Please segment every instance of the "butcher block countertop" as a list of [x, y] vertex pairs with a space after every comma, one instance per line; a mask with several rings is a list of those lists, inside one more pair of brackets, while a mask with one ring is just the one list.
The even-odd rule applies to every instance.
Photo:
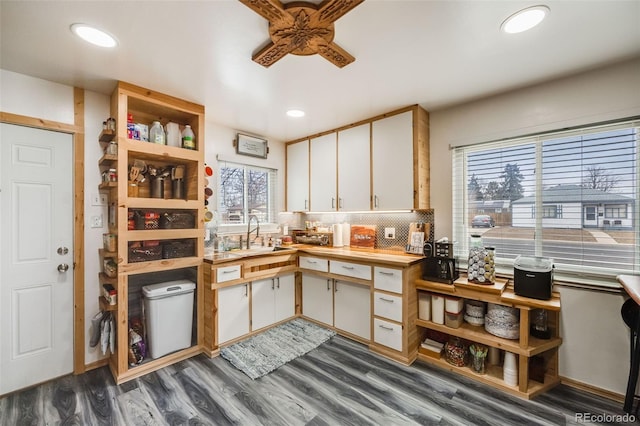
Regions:
[[618, 275], [617, 279], [624, 289], [635, 302], [640, 305], [640, 276], [632, 275]]
[[299, 244], [295, 244], [290, 246], [282, 247], [275, 251], [271, 248], [262, 248], [224, 252], [205, 256], [205, 262], [215, 265], [233, 262], [241, 261], [248, 258], [259, 256], [276, 256], [296, 253], [306, 255], [321, 256], [354, 261], [405, 267], [421, 261], [425, 257], [413, 254], [407, 254], [401, 251], [357, 248], [343, 247], [331, 247]]

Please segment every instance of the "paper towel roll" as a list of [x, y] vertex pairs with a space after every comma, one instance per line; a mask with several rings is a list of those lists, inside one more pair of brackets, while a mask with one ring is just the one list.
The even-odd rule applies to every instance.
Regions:
[[343, 223], [342, 226], [342, 244], [347, 247], [350, 246], [350, 236], [351, 232], [349, 223]]
[[342, 229], [342, 225], [340, 224], [334, 224], [333, 227], [333, 246], [336, 247], [341, 247], [343, 246]]

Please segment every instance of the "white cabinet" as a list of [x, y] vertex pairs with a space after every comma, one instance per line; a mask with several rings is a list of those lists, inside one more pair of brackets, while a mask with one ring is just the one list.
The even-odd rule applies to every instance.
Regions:
[[372, 168], [373, 210], [398, 210], [414, 208], [414, 147], [413, 114], [412, 110], [372, 122], [372, 150], [371, 154]]
[[402, 270], [390, 268], [375, 266], [374, 269], [374, 289], [381, 290], [402, 294], [403, 287]]
[[335, 260], [329, 260], [329, 272], [333, 274], [342, 275], [365, 280], [371, 280], [371, 266], [348, 262]]
[[309, 209], [316, 211], [335, 211], [337, 207], [337, 197], [336, 193], [337, 185], [337, 175], [336, 168], [337, 166], [336, 133], [331, 133], [310, 140], [310, 170], [309, 174], [310, 196], [310, 200]]
[[333, 325], [333, 279], [302, 273], [302, 314], [307, 317], [331, 326]]
[[375, 343], [388, 347], [397, 351], [403, 351], [403, 340], [402, 325], [382, 320], [374, 317], [374, 339]]
[[328, 272], [328, 260], [326, 259], [319, 258], [307, 256], [302, 256], [302, 254], [299, 258], [299, 267], [302, 268], [322, 272]]
[[335, 280], [334, 283], [334, 326], [337, 328], [370, 341], [371, 333], [371, 310], [370, 287], [368, 286], [340, 280]]
[[287, 274], [275, 278], [276, 282], [275, 295], [275, 311], [274, 322], [279, 322], [295, 315], [295, 274]]
[[228, 341], [249, 333], [249, 283], [226, 287], [219, 289], [217, 293], [218, 303], [218, 344]]
[[402, 322], [403, 306], [403, 302], [402, 297], [375, 291], [374, 294], [374, 315], [377, 316], [387, 318], [398, 322]]
[[287, 210], [292, 211], [305, 211], [309, 209], [309, 141], [303, 141], [286, 145], [286, 164], [287, 170], [286, 174], [287, 188], [286, 194], [287, 196]]
[[371, 209], [370, 171], [371, 167], [370, 154], [370, 122], [338, 132], [338, 174], [338, 210], [345, 211], [365, 211]]
[[251, 283], [251, 293], [252, 297], [251, 310], [251, 327], [252, 331], [271, 325], [274, 321], [275, 311], [275, 300], [274, 302], [275, 284], [274, 279], [270, 278], [270, 279], [259, 280]]
[[295, 280], [293, 274], [288, 274], [283, 276], [255, 281], [251, 283], [251, 294], [252, 298], [251, 307], [251, 330], [255, 331], [291, 317], [295, 315], [295, 302], [294, 298], [295, 288]]

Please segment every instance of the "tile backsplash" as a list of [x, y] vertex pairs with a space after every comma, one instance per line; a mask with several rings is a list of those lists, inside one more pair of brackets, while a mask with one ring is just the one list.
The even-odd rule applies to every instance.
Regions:
[[[279, 218], [279, 224], [288, 226], [290, 231], [306, 229], [306, 222], [315, 223], [319, 226], [328, 227], [336, 223], [348, 223], [352, 225], [376, 225], [376, 248], [380, 249], [404, 251], [409, 237], [410, 224], [418, 222], [431, 224], [428, 239], [432, 241], [434, 237], [434, 210], [411, 211], [409, 212], [382, 212], [352, 213], [346, 212], [324, 213], [280, 213]], [[384, 239], [384, 230], [389, 227], [395, 229], [395, 239]]]

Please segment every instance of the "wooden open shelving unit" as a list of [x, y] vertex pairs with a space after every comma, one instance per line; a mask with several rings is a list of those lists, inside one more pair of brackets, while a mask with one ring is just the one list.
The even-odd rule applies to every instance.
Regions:
[[[99, 274], [99, 284], [110, 283], [117, 289], [117, 305], [109, 305], [104, 297], [100, 297], [101, 310], [113, 311], [116, 322], [116, 349], [109, 359], [109, 365], [115, 379], [118, 384], [195, 355], [202, 351], [203, 333], [203, 278], [202, 261], [204, 250], [204, 107], [190, 102], [123, 82], [119, 82], [111, 97], [111, 116], [116, 119], [116, 131], [104, 130], [99, 137], [99, 143], [104, 147], [114, 139], [118, 145], [117, 155], [104, 154], [97, 162], [101, 172], [114, 167], [117, 171], [118, 182], [102, 182], [98, 189], [109, 194], [108, 233], [117, 234], [117, 252], [100, 251], [100, 260], [112, 256], [118, 265], [117, 278], [109, 278], [103, 273]], [[196, 283], [195, 316], [196, 337], [191, 347], [175, 352], [154, 360], [145, 359], [140, 365], [131, 366], [128, 361], [129, 341], [130, 300], [138, 300], [140, 296], [129, 292], [140, 292], [141, 282], [147, 282], [153, 273], [166, 273], [172, 276], [184, 274]], [[128, 183], [129, 169], [135, 160], [142, 160], [159, 168], [182, 165], [185, 169], [184, 184], [184, 199], [172, 199], [171, 179], [165, 179], [164, 198], [150, 198], [149, 179], [139, 187], [138, 197], [128, 196]], [[143, 123], [150, 127], [153, 121], [160, 121], [163, 126], [170, 122], [178, 123], [182, 129], [186, 124], [191, 126], [196, 138], [196, 149], [192, 150], [130, 139], [127, 130], [127, 120], [129, 113], [133, 118], [134, 123]], [[195, 226], [188, 229], [159, 229], [129, 230], [128, 217], [131, 210], [150, 210], [161, 213], [190, 212], [195, 216]], [[195, 248], [191, 256], [136, 262], [129, 262], [129, 245], [134, 242], [144, 243], [151, 240], [160, 242], [193, 240]]]
[[[512, 386], [504, 382], [502, 366], [487, 365], [486, 374], [477, 374], [469, 366], [459, 367], [449, 364], [444, 357], [440, 358], [420, 347], [418, 353], [418, 359], [516, 395], [529, 399], [551, 388], [560, 382], [558, 374], [558, 348], [562, 343], [562, 339], [559, 335], [559, 322], [561, 305], [559, 293], [554, 292], [550, 300], [537, 300], [516, 295], [507, 280], [499, 280], [492, 286], [469, 283], [466, 278], [460, 278], [452, 285], [419, 279], [415, 281], [416, 291], [421, 291], [516, 307], [520, 312], [520, 338], [513, 340], [499, 337], [485, 331], [484, 326], [473, 326], [465, 321], [458, 329], [418, 318], [415, 323], [424, 336], [427, 329], [458, 337], [467, 341], [481, 344], [514, 353], [518, 356], [518, 386]], [[532, 309], [545, 309], [548, 313], [548, 325], [552, 335], [549, 339], [540, 339], [530, 335], [530, 319]], [[541, 357], [545, 366], [544, 382], [532, 380], [529, 376], [530, 359], [535, 356]]]

